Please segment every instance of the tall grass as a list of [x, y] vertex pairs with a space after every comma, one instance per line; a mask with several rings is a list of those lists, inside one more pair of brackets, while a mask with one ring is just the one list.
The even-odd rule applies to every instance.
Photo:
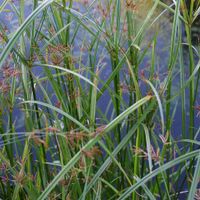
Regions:
[[199, 136], [199, 116], [200, 111], [199, 80], [200, 75], [199, 46], [193, 44], [193, 25], [199, 19], [200, 1], [190, 1], [180, 0], [163, 2], [159, 0], [137, 0], [73, 1], [59, 0], [29, 1], [13, 1], [3, 0], [0, 6], [0, 17], [5, 18], [0, 23], [0, 46], [1, 50], [0, 63], [0, 132], [1, 136], [0, 167], [0, 199], [9, 199], [128, 199], [200, 199], [199, 180], [200, 176], [199, 167], [200, 163]]

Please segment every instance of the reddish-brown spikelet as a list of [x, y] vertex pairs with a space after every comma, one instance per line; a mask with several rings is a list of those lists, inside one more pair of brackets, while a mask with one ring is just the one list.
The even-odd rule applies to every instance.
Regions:
[[93, 147], [92, 149], [88, 150], [82, 150], [82, 153], [87, 157], [91, 159], [94, 159], [96, 157], [94, 156], [100, 155], [98, 156], [102, 155], [102, 154], [101, 150], [97, 147]]

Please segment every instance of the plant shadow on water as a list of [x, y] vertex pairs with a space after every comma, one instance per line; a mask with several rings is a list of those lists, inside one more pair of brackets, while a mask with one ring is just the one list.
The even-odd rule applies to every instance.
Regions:
[[[92, 1], [88, 0], [76, 1], [36, 1], [7, 1], [0, 0], [0, 50], [1, 54], [0, 67], [0, 150], [0, 199], [124, 199], [128, 198], [135, 199], [199, 199], [199, 184], [200, 152], [199, 148], [200, 116], [200, 93], [199, 80], [200, 76], [199, 45], [199, 16], [200, 2], [180, 0], [175, 1], [143, 0], [118, 0]], [[21, 33], [19, 27], [23, 29]]]

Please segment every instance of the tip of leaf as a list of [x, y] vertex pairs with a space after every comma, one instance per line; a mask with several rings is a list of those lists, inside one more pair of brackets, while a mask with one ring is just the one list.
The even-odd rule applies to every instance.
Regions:
[[149, 100], [154, 96], [150, 95], [148, 95], [146, 96], [147, 100]]

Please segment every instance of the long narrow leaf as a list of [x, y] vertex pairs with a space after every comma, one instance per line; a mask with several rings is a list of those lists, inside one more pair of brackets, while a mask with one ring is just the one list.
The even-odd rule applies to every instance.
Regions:
[[21, 36], [21, 35], [28, 27], [41, 11], [43, 10], [54, 1], [52, 0], [45, 0], [45, 1], [41, 3], [41, 5], [36, 8], [28, 17], [24, 22], [17, 30], [10, 40], [9, 41], [6, 46], [3, 50], [0, 56], [0, 68], [2, 67], [3, 63], [7, 57], [17, 41]]

